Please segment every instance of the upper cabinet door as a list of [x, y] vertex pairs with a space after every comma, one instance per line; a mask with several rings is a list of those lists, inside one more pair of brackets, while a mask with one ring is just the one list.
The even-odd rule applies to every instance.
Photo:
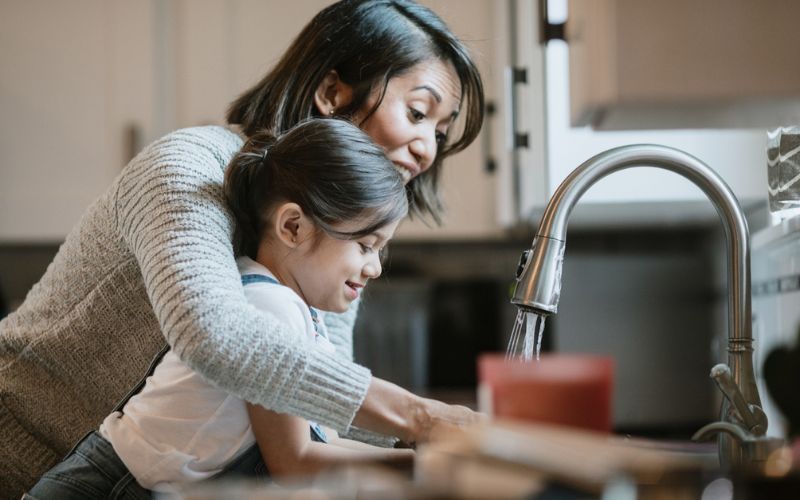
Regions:
[[518, 221], [518, 192], [514, 183], [515, 175], [512, 164], [514, 149], [508, 140], [511, 132], [508, 97], [509, 83], [507, 72], [511, 66], [509, 56], [514, 40], [509, 25], [513, 20], [509, 17], [508, 2], [492, 0], [421, 0], [423, 4], [434, 10], [469, 48], [483, 78], [487, 103], [492, 111], [488, 112], [480, 136], [467, 149], [445, 161], [441, 179], [442, 195], [446, 210], [443, 227], [429, 227], [419, 220], [403, 221], [396, 238], [410, 240], [450, 240], [495, 239], [503, 236], [507, 227]]
[[601, 129], [763, 127], [800, 123], [800, 72], [797, 65], [798, 21], [800, 17], [800, 2], [788, 0], [570, 0], [566, 34], [570, 50], [570, 72], [571, 120], [573, 125], [589, 125]]
[[15, 0], [3, 2], [0, 17], [0, 86], [0, 243], [52, 243], [62, 241], [86, 209], [107, 187], [143, 141], [154, 120], [152, 101], [154, 85], [152, 27], [153, 13], [150, 2], [118, 0], [84, 0], [72, 2], [45, 0]]
[[[585, 101], [580, 89], [607, 95], [608, 83], [601, 77], [590, 86], [584, 79], [586, 73], [576, 68], [575, 60], [585, 55], [590, 48], [568, 36], [567, 41], [555, 40], [548, 42], [545, 49], [545, 68], [547, 115], [547, 196], [551, 195], [570, 172], [594, 155], [615, 147], [633, 144], [660, 144], [688, 152], [707, 164], [723, 178], [746, 209], [763, 205], [767, 196], [766, 163], [766, 129], [703, 128], [691, 129], [684, 127], [694, 116], [692, 110], [677, 106], [651, 110], [647, 123], [652, 127], [644, 127], [643, 123], [631, 130], [598, 130], [586, 125], [580, 126], [570, 122], [570, 111]], [[695, 225], [713, 223], [718, 215], [699, 188], [686, 179], [672, 172], [654, 168], [632, 168], [615, 173], [600, 181], [586, 192], [577, 206], [570, 225], [607, 226]], [[563, 0], [550, 0], [551, 23], [566, 20], [568, 34], [572, 25], [584, 26], [589, 20], [580, 21], [589, 5]], [[610, 71], [617, 67], [614, 56], [599, 41], [597, 46], [592, 45], [591, 67], [604, 68]], [[608, 17], [621, 2], [603, 0], [596, 2], [607, 8], [598, 10], [591, 21], [609, 29], [608, 37], [614, 34]], [[674, 120], [685, 125], [669, 129], [665, 128], [665, 121]], [[680, 93], [682, 86], [673, 82], [673, 87], [665, 87], [673, 95]], [[628, 71], [642, 73], [638, 65], [648, 66], [642, 59]], [[654, 6], [663, 2], [649, 1], [642, 4]], [[577, 4], [579, 11], [576, 15], [572, 8]], [[680, 38], [676, 30], [672, 38]], [[534, 219], [541, 212], [534, 210]]]

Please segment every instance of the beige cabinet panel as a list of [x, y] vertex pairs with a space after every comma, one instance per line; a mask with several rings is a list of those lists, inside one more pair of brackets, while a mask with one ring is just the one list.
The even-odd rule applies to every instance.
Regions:
[[49, 0], [15, 0], [3, 2], [0, 18], [0, 71], [3, 75], [0, 96], [0, 205], [0, 242], [57, 242], [63, 239], [91, 202], [105, 190], [127, 161], [135, 145], [130, 144], [132, 137], [143, 132], [152, 122], [153, 81], [152, 62], [152, 14], [150, 2], [87, 0], [64, 2]]
[[800, 73], [796, 64], [797, 20], [800, 16], [800, 3], [783, 0], [570, 0], [566, 35], [570, 48], [571, 100], [571, 122], [576, 125], [592, 125], [598, 128], [613, 129], [726, 127], [767, 127], [800, 122]]

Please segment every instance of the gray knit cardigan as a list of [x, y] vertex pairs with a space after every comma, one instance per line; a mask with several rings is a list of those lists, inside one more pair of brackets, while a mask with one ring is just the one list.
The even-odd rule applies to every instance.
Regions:
[[326, 321], [332, 340], [345, 355], [337, 358], [292, 341], [283, 324], [248, 304], [244, 296], [231, 244], [233, 218], [226, 206], [222, 190], [224, 168], [243, 142], [236, 133], [221, 127], [211, 126], [179, 130], [153, 143], [129, 163], [109, 189], [88, 210], [67, 237], [42, 279], [34, 286], [19, 309], [0, 323], [0, 497], [15, 497], [62, 457], [82, 435], [95, 428], [146, 370], [152, 358], [167, 341], [182, 360], [213, 383], [242, 398], [280, 412], [296, 414], [345, 432], [365, 397], [371, 375], [367, 369], [352, 362], [352, 330], [356, 308], [342, 315], [327, 314]]

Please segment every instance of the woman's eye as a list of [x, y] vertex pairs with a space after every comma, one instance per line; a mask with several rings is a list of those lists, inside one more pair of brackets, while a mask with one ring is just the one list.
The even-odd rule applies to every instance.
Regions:
[[421, 121], [425, 119], [425, 114], [414, 108], [409, 108], [409, 112], [411, 116], [414, 121]]
[[438, 131], [436, 133], [436, 140], [437, 144], [442, 145], [446, 142], [447, 138], [447, 133], [446, 133]]
[[361, 243], [359, 243], [360, 249], [361, 247], [361, 252], [366, 254], [367, 253], [371, 253], [373, 250], [373, 248], [365, 244]]

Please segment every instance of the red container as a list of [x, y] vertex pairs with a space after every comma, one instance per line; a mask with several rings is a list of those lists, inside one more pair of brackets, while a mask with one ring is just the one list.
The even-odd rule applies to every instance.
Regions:
[[542, 422], [605, 432], [611, 432], [613, 372], [613, 359], [609, 357], [578, 354], [543, 354], [539, 361], [506, 360], [504, 354], [482, 354], [478, 360], [479, 396], [480, 409], [495, 417]]

